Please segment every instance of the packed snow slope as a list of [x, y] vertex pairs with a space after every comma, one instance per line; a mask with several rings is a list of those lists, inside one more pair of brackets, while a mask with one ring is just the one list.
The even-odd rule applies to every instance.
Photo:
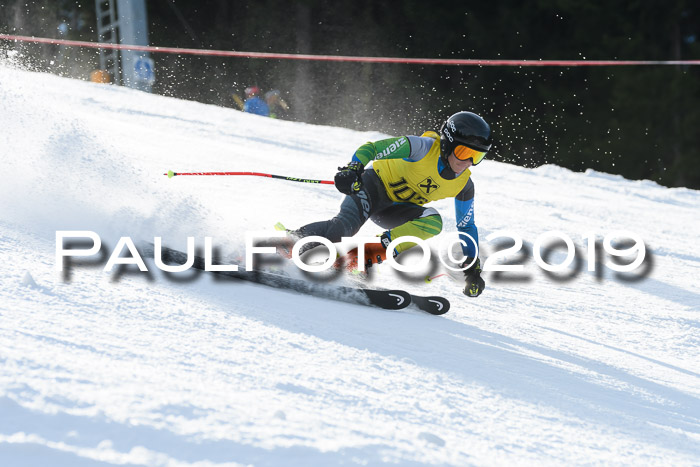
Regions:
[[[440, 318], [413, 310], [397, 312], [324, 300], [246, 283], [214, 281], [210, 275], [166, 276], [148, 258], [149, 274], [130, 267], [120, 274], [103, 272], [104, 259], [74, 266], [68, 275], [56, 271], [55, 240], [56, 230], [87, 230], [99, 233], [108, 256], [121, 235], [144, 241], [160, 235], [170, 247], [184, 248], [186, 236], [209, 237], [226, 254], [240, 253], [246, 231], [269, 231], [278, 220], [291, 227], [334, 216], [342, 197], [334, 188], [253, 177], [164, 177], [166, 171], [257, 171], [328, 180], [360, 144], [385, 135], [268, 119], [230, 109], [0, 67], [0, 464], [5, 465], [397, 465], [577, 464], [696, 465], [700, 462], [700, 252], [700, 193], [594, 172], [576, 173], [554, 166], [528, 169], [487, 160], [473, 170], [483, 261], [498, 249], [486, 236], [505, 229], [522, 238], [528, 249], [511, 257], [526, 266], [519, 275], [484, 273], [487, 289], [478, 299], [467, 298], [450, 278], [408, 281], [382, 265], [371, 285], [449, 297], [453, 309]], [[622, 280], [601, 263], [595, 273], [587, 271], [585, 233], [602, 236], [623, 229], [643, 237], [649, 253], [640, 280]], [[530, 251], [537, 237], [552, 229], [570, 236], [582, 252], [583, 267], [551, 277], [535, 264]], [[440, 240], [456, 230], [452, 201], [433, 203], [444, 217], [445, 231], [429, 244], [437, 251]], [[374, 236], [382, 230], [369, 222], [361, 233]], [[564, 250], [558, 248], [549, 262], [562, 262]]]

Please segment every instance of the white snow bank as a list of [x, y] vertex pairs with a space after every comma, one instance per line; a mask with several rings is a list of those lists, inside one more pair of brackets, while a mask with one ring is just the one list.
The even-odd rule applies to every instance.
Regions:
[[[185, 236], [213, 236], [222, 249], [238, 251], [245, 231], [269, 229], [279, 220], [291, 227], [333, 216], [342, 197], [332, 187], [298, 184], [253, 177], [164, 177], [165, 171], [260, 171], [327, 180], [361, 143], [384, 135], [267, 119], [227, 109], [0, 67], [0, 253], [0, 463], [7, 465], [261, 465], [586, 464], [595, 463], [693, 465], [700, 456], [700, 314], [697, 191], [667, 188], [590, 171], [582, 174], [551, 166], [531, 170], [486, 160], [475, 169], [476, 213], [485, 259], [495, 251], [485, 236], [505, 228], [531, 245], [545, 230], [562, 230], [583, 247], [582, 234], [625, 229], [641, 234], [651, 250], [651, 273], [639, 282], [620, 281], [609, 270], [598, 276], [583, 269], [569, 281], [549, 277], [526, 258], [526, 278], [503, 281], [486, 272], [487, 289], [479, 299], [467, 299], [450, 280], [408, 283], [384, 268], [374, 285], [449, 297], [453, 310], [441, 318], [410, 312], [392, 312], [331, 302], [248, 284], [222, 283], [201, 275], [191, 280], [168, 280], [149, 263], [153, 273], [104, 274], [99, 266], [76, 266], [68, 281], [54, 269], [54, 231], [91, 229], [112, 242], [121, 235], [147, 239], [160, 234], [170, 246], [184, 245]], [[446, 231], [455, 231], [451, 201], [434, 203], [444, 216]], [[362, 231], [373, 236], [380, 230], [369, 222]]]

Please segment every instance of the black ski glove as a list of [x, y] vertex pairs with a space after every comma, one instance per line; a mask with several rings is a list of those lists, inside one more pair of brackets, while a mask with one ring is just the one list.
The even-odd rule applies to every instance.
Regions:
[[[480, 260], [477, 258], [473, 265], [467, 269], [463, 271], [465, 276], [465, 287], [463, 291], [464, 294], [470, 297], [477, 297], [482, 293], [485, 288], [485, 283], [481, 276]], [[472, 262], [474, 258], [466, 258], [462, 265], [463, 268]]]
[[361, 176], [364, 171], [364, 167], [362, 163], [358, 162], [350, 162], [347, 166], [338, 168], [339, 172], [335, 176], [334, 180], [337, 190], [344, 194], [349, 195], [356, 193], [361, 190], [362, 184]]

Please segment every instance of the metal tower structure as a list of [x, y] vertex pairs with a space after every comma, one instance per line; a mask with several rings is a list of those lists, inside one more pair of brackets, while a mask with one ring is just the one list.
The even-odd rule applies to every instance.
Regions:
[[[96, 4], [98, 41], [104, 43], [148, 46], [148, 34], [147, 13], [145, 0], [95, 0]], [[114, 83], [149, 92], [155, 80], [154, 64], [148, 52], [137, 51], [124, 49], [120, 50], [106, 50], [100, 49], [100, 67], [112, 74]]]
[[[111, 0], [95, 0], [96, 7], [97, 23], [98, 42], [103, 43], [116, 44], [119, 42], [118, 31], [119, 26], [116, 14], [115, 3]], [[104, 70], [110, 73], [113, 83], [119, 85], [121, 82], [121, 77], [119, 65], [119, 51], [115, 49], [99, 49], [100, 69]]]

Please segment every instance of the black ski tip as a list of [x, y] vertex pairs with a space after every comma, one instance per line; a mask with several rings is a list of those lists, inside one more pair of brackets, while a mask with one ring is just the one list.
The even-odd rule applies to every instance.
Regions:
[[367, 297], [372, 305], [391, 310], [399, 310], [405, 308], [411, 304], [412, 298], [410, 294], [401, 290], [384, 290], [362, 289], [362, 291]]
[[441, 315], [447, 313], [450, 308], [450, 302], [446, 298], [438, 296], [427, 296], [427, 297], [412, 295], [411, 298], [412, 303], [416, 305], [420, 309], [434, 315]]

